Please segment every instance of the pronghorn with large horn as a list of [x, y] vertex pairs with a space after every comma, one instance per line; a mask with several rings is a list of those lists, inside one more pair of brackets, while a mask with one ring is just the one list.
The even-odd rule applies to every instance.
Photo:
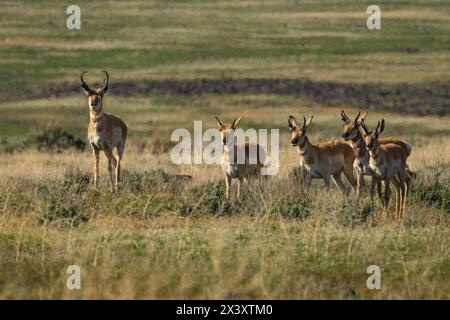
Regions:
[[[221, 165], [225, 176], [225, 184], [226, 188], [225, 193], [226, 197], [230, 198], [230, 190], [232, 179], [237, 179], [237, 198], [240, 199], [240, 192], [242, 182], [247, 182], [248, 178], [261, 176], [261, 171], [265, 164], [266, 152], [259, 144], [246, 141], [243, 143], [236, 143], [234, 135], [236, 128], [242, 117], [235, 119], [231, 125], [223, 124], [219, 118], [215, 117], [219, 128], [223, 146], [223, 152]], [[240, 157], [240, 153], [244, 156], [241, 164]]]
[[[111, 190], [117, 189], [120, 179], [120, 164], [124, 151], [127, 134], [127, 127], [123, 121], [118, 117], [103, 111], [103, 98], [108, 89], [109, 75], [105, 70], [105, 79], [103, 87], [95, 90], [89, 88], [84, 78], [85, 71], [80, 75], [81, 86], [88, 97], [88, 102], [90, 114], [90, 119], [88, 127], [88, 139], [93, 151], [94, 160], [93, 171], [93, 183], [97, 188], [99, 173], [99, 152], [103, 151], [108, 162], [108, 168]], [[113, 148], [116, 148], [117, 154], [117, 161], [113, 154]], [[115, 184], [113, 181], [113, 166], [115, 169]]]
[[356, 184], [353, 173], [353, 163], [355, 159], [355, 155], [351, 146], [342, 141], [332, 141], [316, 144], [312, 144], [309, 140], [306, 134], [308, 128], [312, 122], [313, 116], [310, 116], [308, 120], [303, 116], [303, 124], [299, 125], [293, 116], [289, 116], [288, 122], [291, 133], [291, 145], [297, 147], [301, 160], [301, 164], [307, 170], [306, 181], [308, 189], [312, 178], [323, 179], [328, 190], [330, 186], [331, 177], [344, 195], [347, 196], [347, 191], [341, 179], [341, 173], [343, 173], [353, 188], [355, 188]]
[[[360, 111], [353, 122], [345, 113], [343, 109], [341, 112], [341, 120], [344, 121], [342, 138], [346, 141], [353, 147], [356, 156], [354, 164], [354, 167], [357, 173], [357, 194], [359, 198], [363, 190], [364, 179], [364, 175], [372, 176], [371, 190], [370, 192], [372, 200], [375, 192], [375, 185], [377, 185], [378, 195], [381, 201], [383, 202], [381, 186], [381, 182], [373, 175], [369, 165], [369, 153], [366, 147], [366, 144], [360, 130], [361, 122], [363, 122], [367, 116], [367, 111], [360, 119], [361, 113]], [[408, 156], [411, 154], [411, 145], [404, 140], [392, 137], [380, 137], [378, 140], [380, 144], [393, 143], [403, 148]], [[410, 186], [413, 173], [409, 171], [407, 166], [407, 171], [406, 180], [409, 186]]]
[[396, 190], [396, 206], [395, 217], [398, 221], [401, 218], [406, 207], [406, 200], [408, 188], [408, 184], [406, 183], [407, 169], [406, 163], [407, 153], [405, 149], [394, 143], [389, 143], [381, 144], [379, 141], [379, 134], [384, 131], [385, 122], [383, 118], [380, 123], [379, 120], [376, 128], [374, 132], [369, 131], [362, 119], [362, 125], [366, 147], [369, 152], [369, 165], [372, 172], [376, 178], [385, 182], [385, 206], [388, 207], [390, 195], [390, 190], [389, 185], [391, 181], [394, 185]]

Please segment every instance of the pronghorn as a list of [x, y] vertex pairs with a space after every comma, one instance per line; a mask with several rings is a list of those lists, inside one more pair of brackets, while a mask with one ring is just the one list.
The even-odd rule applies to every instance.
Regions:
[[313, 116], [310, 116], [308, 120], [303, 116], [303, 125], [299, 126], [296, 120], [293, 116], [289, 116], [288, 123], [291, 130], [291, 145], [297, 147], [301, 158], [301, 163], [307, 172], [306, 179], [307, 187], [309, 187], [312, 178], [323, 179], [326, 187], [329, 189], [332, 176], [336, 184], [340, 189], [344, 196], [348, 195], [346, 189], [341, 179], [341, 173], [342, 171], [354, 189], [356, 184], [353, 174], [353, 164], [355, 157], [352, 147], [343, 141], [331, 141], [318, 144], [311, 144], [306, 134], [307, 129], [312, 122]]
[[[231, 125], [224, 125], [217, 116], [216, 118], [219, 129], [223, 145], [223, 152], [221, 164], [225, 177], [225, 181], [226, 187], [225, 194], [228, 199], [230, 196], [230, 188], [232, 179], [237, 179], [237, 198], [240, 198], [240, 189], [243, 182], [248, 180], [248, 178], [254, 176], [259, 177], [264, 166], [266, 154], [265, 150], [259, 144], [246, 141], [246, 142], [239, 144], [235, 142], [234, 132], [242, 117], [235, 119]], [[245, 158], [243, 163], [239, 163], [239, 153], [245, 153]], [[231, 159], [230, 153], [234, 153]]]
[[[367, 116], [367, 112], [360, 118], [361, 113], [360, 111], [353, 122], [345, 113], [343, 109], [341, 112], [341, 118], [344, 123], [343, 127], [344, 131], [341, 137], [346, 141], [354, 148], [356, 158], [354, 163], [354, 167], [357, 173], [357, 194], [359, 198], [363, 189], [364, 175], [372, 176], [371, 192], [370, 192], [372, 200], [375, 192], [375, 184], [377, 185], [378, 195], [382, 202], [381, 182], [373, 175], [369, 165], [369, 153], [366, 147], [366, 144], [359, 128]], [[409, 143], [400, 139], [392, 137], [379, 138], [379, 143], [382, 144], [391, 143], [396, 144], [403, 148], [408, 156], [410, 155], [411, 147]], [[410, 185], [412, 174], [407, 167], [407, 173], [406, 178], [408, 185]]]
[[362, 125], [366, 147], [369, 152], [369, 165], [374, 175], [377, 179], [385, 181], [385, 206], [388, 207], [390, 195], [389, 185], [392, 180], [396, 190], [396, 211], [395, 216], [398, 221], [401, 217], [406, 207], [406, 200], [408, 185], [406, 182], [406, 163], [407, 153], [405, 149], [396, 144], [390, 143], [380, 144], [379, 139], [379, 135], [384, 129], [385, 122], [383, 118], [378, 124], [374, 132], [370, 132], [365, 125], [363, 119]]
[[[88, 139], [93, 151], [94, 160], [93, 171], [93, 180], [94, 186], [98, 186], [99, 164], [99, 151], [102, 150], [107, 158], [111, 190], [117, 189], [120, 178], [120, 163], [123, 155], [127, 133], [127, 127], [123, 121], [118, 117], [103, 111], [103, 95], [107, 92], [109, 77], [108, 72], [104, 71], [106, 77], [103, 88], [91, 90], [84, 79], [85, 70], [80, 76], [81, 86], [88, 97], [88, 102], [90, 113], [90, 119], [88, 127]], [[115, 185], [113, 182], [112, 168], [115, 167]], [[113, 151], [116, 147], [117, 155], [117, 161], [114, 156]]]

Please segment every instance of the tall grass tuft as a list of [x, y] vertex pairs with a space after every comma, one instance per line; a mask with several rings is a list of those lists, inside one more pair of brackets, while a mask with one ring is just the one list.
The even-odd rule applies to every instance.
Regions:
[[413, 183], [411, 190], [411, 198], [412, 202], [420, 203], [434, 206], [445, 211], [446, 213], [450, 213], [450, 165], [443, 163], [439, 163], [432, 166], [428, 166], [418, 171], [417, 176]]

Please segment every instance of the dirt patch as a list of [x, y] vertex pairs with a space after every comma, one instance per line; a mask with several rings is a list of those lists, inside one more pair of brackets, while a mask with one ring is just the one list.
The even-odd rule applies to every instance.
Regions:
[[[306, 79], [243, 78], [223, 78], [225, 79], [162, 80], [123, 81], [111, 83], [110, 87], [114, 95], [125, 96], [141, 96], [153, 94], [164, 95], [190, 95], [213, 94], [221, 95], [232, 94], [260, 94], [293, 95], [303, 96], [323, 105], [334, 106], [344, 105], [367, 109], [385, 110], [392, 112], [424, 115], [428, 114], [443, 115], [450, 113], [450, 82], [423, 84], [365, 84], [326, 82], [317, 82]], [[0, 101], [23, 99], [32, 99], [48, 97], [59, 97], [81, 92], [79, 83], [63, 83], [56, 85], [51, 85], [44, 87], [22, 89], [16, 96], [10, 92], [0, 91]]]

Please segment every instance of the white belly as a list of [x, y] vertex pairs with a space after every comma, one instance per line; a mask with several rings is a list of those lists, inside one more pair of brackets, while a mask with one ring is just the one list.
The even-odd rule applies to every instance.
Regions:
[[373, 173], [376, 177], [380, 179], [384, 179], [386, 175], [387, 171], [385, 167], [385, 166], [372, 166], [370, 167]]
[[308, 173], [312, 178], [322, 178], [322, 174], [320, 172], [319, 168], [318, 168], [313, 164], [314, 165], [307, 164], [307, 163], [303, 161], [302, 164], [303, 167]]
[[366, 175], [371, 175], [371, 170], [369, 166], [368, 158], [364, 157], [365, 158], [356, 158], [354, 162], [353, 166], [357, 171]]
[[229, 164], [229, 163], [223, 165], [223, 170], [225, 173], [233, 178], [237, 178], [239, 175], [239, 169], [240, 169], [238, 164]]
[[95, 146], [101, 150], [105, 149], [106, 145], [107, 145], [106, 140], [98, 133], [100, 132], [95, 131], [90, 137], [89, 139], [90, 143], [95, 145]]

